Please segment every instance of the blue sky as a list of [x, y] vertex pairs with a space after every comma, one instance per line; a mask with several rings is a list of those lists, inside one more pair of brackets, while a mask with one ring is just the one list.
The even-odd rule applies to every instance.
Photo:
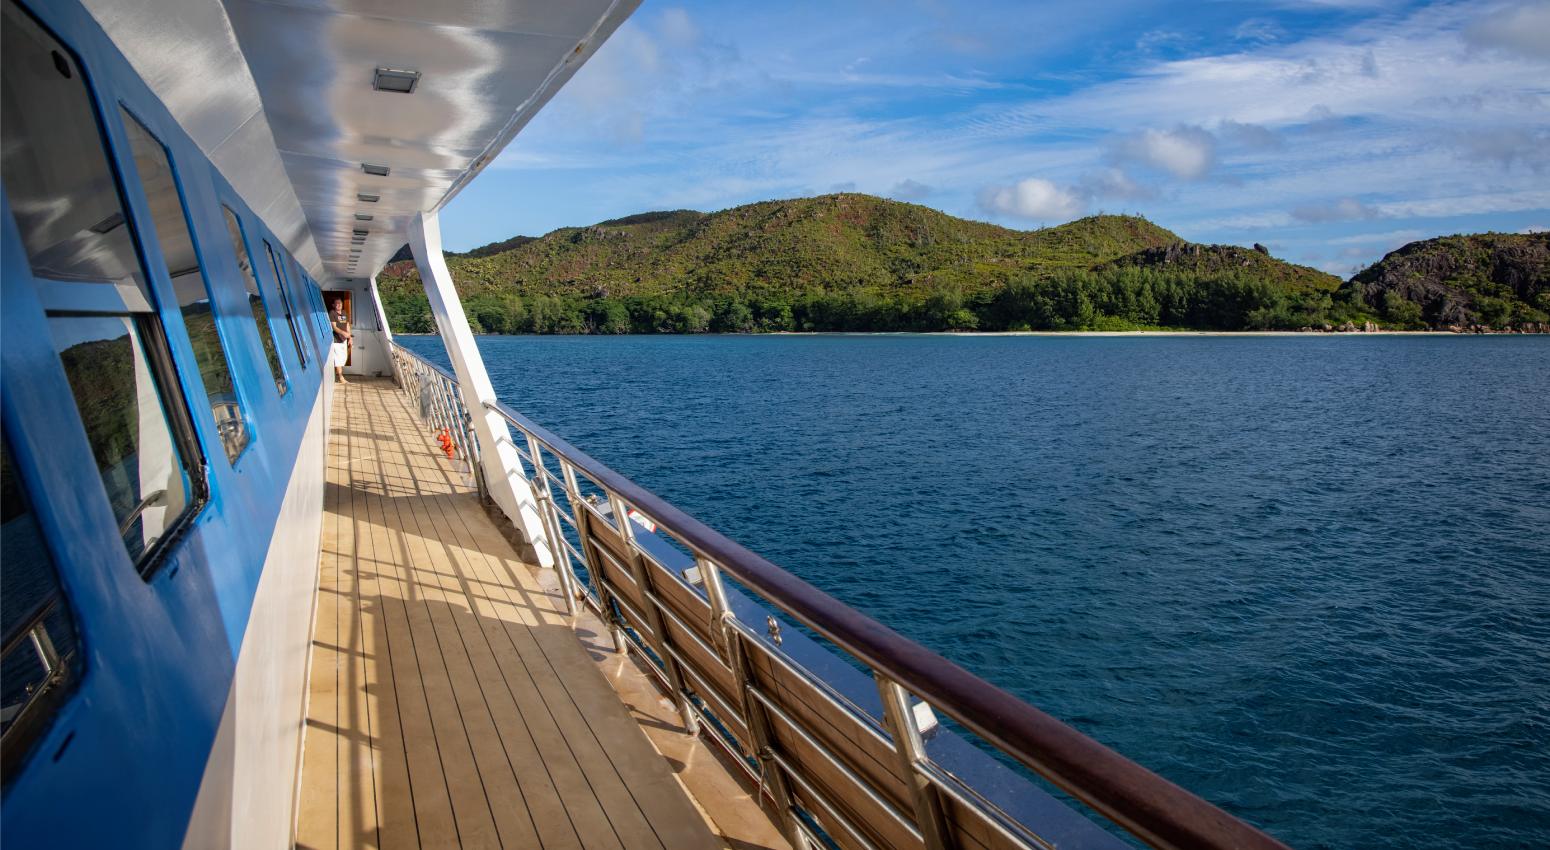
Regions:
[[1425, 4], [1363, 0], [1290, 0], [1268, 4], [1218, 0], [1181, 4], [1094, 0], [1078, 4], [880, 0], [762, 3], [645, 3], [442, 217], [451, 250], [659, 208], [714, 210], [759, 200], [857, 190], [927, 205], [952, 214], [1028, 230], [1098, 212], [1137, 212], [1193, 241], [1267, 244], [1275, 255], [1344, 275], [1412, 239], [1459, 232], [1550, 228], [1550, 1]]

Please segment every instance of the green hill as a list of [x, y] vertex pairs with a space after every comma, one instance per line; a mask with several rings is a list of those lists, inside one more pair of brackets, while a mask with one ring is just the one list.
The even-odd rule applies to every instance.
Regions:
[[[1371, 308], [1340, 288], [1339, 278], [1272, 258], [1262, 250], [1192, 244], [1138, 216], [1093, 216], [1051, 228], [1023, 231], [958, 218], [922, 206], [851, 193], [749, 204], [709, 214], [686, 210], [653, 212], [499, 242], [447, 259], [472, 326], [480, 332], [586, 333], [829, 330], [1069, 329], [1314, 327], [1373, 319]], [[391, 262], [378, 278], [393, 329], [429, 332], [432, 322], [413, 262]]]
[[472, 294], [492, 288], [513, 287], [525, 295], [581, 295], [644, 296], [683, 293], [792, 295], [816, 290], [933, 291], [944, 286], [970, 292], [994, 288], [1030, 268], [1082, 267], [1179, 238], [1139, 218], [1094, 217], [1047, 230], [1024, 232], [958, 218], [924, 207], [854, 193], [757, 203], [708, 214], [685, 210], [647, 213], [581, 227], [563, 228], [496, 252], [491, 245], [450, 260], [460, 291]]
[[1179, 241], [1164, 246], [1148, 248], [1107, 263], [1109, 267], [1136, 267], [1180, 271], [1200, 275], [1231, 273], [1247, 274], [1261, 280], [1294, 290], [1312, 290], [1335, 291], [1344, 283], [1339, 277], [1305, 266], [1288, 263], [1274, 258], [1261, 246], [1250, 249], [1229, 245], [1204, 245]]
[[1494, 328], [1541, 326], [1550, 321], [1550, 233], [1520, 234], [1487, 233], [1476, 235], [1456, 235], [1413, 242], [1395, 251], [1353, 277], [1349, 285], [1369, 307], [1383, 315], [1390, 323], [1404, 326], [1464, 329], [1479, 326]]

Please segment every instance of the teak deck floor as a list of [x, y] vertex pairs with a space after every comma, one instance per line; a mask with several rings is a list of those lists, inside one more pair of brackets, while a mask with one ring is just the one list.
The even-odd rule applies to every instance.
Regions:
[[722, 846], [563, 617], [562, 600], [547, 591], [515, 553], [411, 411], [407, 397], [388, 381], [339, 386], [333, 403], [319, 588], [296, 844], [309, 850], [344, 847], [662, 848], [668, 850]]

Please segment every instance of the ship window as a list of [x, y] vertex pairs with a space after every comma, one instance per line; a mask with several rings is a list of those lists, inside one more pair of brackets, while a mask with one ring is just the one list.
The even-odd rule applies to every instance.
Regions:
[[48, 325], [117, 523], [116, 531], [142, 575], [149, 575], [161, 551], [206, 499], [202, 458], [195, 442], [161, 324], [132, 240], [135, 222], [128, 220], [81, 69], [73, 56], [10, 0], [5, 0], [0, 73], [4, 93], [1, 126], [5, 190], [30, 260], [33, 282], [48, 315]]
[[57, 296], [73, 294], [92, 302], [108, 298], [133, 310], [149, 310], [149, 298], [112, 168], [103, 150], [93, 103], [73, 56], [14, 3], [5, 2], [0, 30], [3, 101], [3, 159], [0, 164], [7, 196], [35, 279], [53, 281]]
[[240, 223], [231, 209], [223, 206], [223, 211], [240, 269], [247, 289], [250, 306], [269, 367], [280, 395], [284, 395], [288, 390], [288, 384], [280, 360], [267, 316], [265, 301], [248, 252]]
[[0, 771], [9, 779], [30, 743], [36, 739], [76, 675], [80, 656], [74, 624], [36, 518], [22, 493], [8, 446], [0, 446], [0, 582], [6, 590], [0, 597], [0, 630], [3, 634], [3, 652], [0, 656], [0, 747], [4, 754]]
[[307, 360], [302, 343], [301, 334], [295, 317], [286, 277], [282, 269], [282, 265], [273, 246], [266, 239], [264, 243], [275, 279], [277, 290], [280, 294], [281, 304], [300, 364], [305, 368]]
[[235, 461], [251, 438], [237, 394], [226, 350], [215, 320], [212, 296], [192, 238], [186, 211], [166, 149], [133, 115], [121, 109], [124, 125], [131, 144], [137, 172], [151, 211], [156, 236], [178, 301], [223, 449], [229, 460]]
[[77, 404], [124, 546], [133, 560], [140, 563], [191, 506], [194, 491], [191, 470], [186, 467], [160, 392], [154, 363], [165, 359], [149, 348], [159, 343], [150, 316], [74, 316], [50, 316], [49, 327]]

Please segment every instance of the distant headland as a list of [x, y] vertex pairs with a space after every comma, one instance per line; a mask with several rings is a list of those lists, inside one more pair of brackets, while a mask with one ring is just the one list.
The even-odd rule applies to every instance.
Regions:
[[[1347, 280], [1272, 257], [1263, 246], [1196, 245], [1139, 216], [1099, 215], [1040, 230], [1020, 231], [954, 217], [922, 206], [851, 193], [751, 204], [709, 214], [686, 210], [645, 213], [532, 237], [519, 236], [447, 258], [471, 325], [476, 332], [566, 334], [836, 331], [1337, 331], [1410, 330], [1550, 333], [1550, 233], [1455, 235], [1409, 243]], [[414, 265], [404, 254], [382, 270], [378, 280], [390, 324], [396, 332], [429, 332], [435, 326]]]

